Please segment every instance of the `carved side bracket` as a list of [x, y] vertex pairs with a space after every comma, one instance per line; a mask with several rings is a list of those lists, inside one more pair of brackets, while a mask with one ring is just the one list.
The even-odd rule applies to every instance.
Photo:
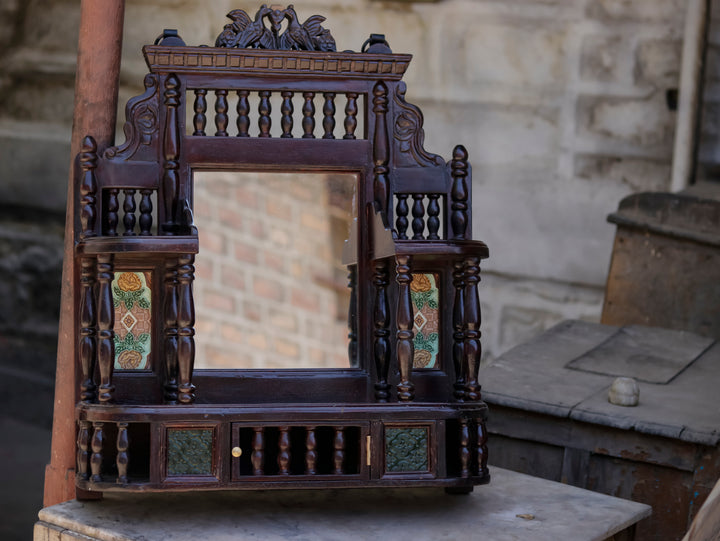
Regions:
[[157, 76], [153, 74], [147, 74], [144, 80], [145, 92], [141, 95], [128, 100], [125, 111], [126, 119], [123, 129], [126, 140], [122, 145], [109, 148], [104, 153], [105, 158], [113, 158], [127, 160], [133, 157], [142, 146], [150, 147], [159, 130], [158, 115], [158, 104], [157, 95], [159, 86]]
[[[332, 52], [336, 51], [335, 41], [329, 31], [320, 25], [326, 18], [319, 15], [313, 15], [301, 24], [293, 5], [289, 5], [286, 9], [282, 10], [262, 4], [253, 21], [244, 10], [238, 9], [232, 11], [226, 15], [234, 22], [225, 26], [222, 33], [216, 38], [215, 47], [238, 48], [258, 48], [267, 49], [321, 51]], [[287, 28], [281, 32], [282, 23], [287, 19]], [[270, 24], [269, 29], [265, 23], [266, 19]]]
[[401, 110], [396, 116], [393, 134], [398, 146], [397, 160], [404, 165], [439, 166], [444, 164], [442, 157], [428, 152], [423, 148], [424, 142], [423, 117], [422, 113], [418, 107], [405, 101], [406, 86], [404, 82], [400, 82], [397, 86], [393, 97], [395, 105]]

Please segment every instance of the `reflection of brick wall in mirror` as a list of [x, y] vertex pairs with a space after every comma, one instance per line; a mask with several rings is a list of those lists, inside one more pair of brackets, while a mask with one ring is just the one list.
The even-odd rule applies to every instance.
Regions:
[[348, 305], [347, 268], [341, 264], [341, 250], [349, 231], [356, 180], [352, 174], [205, 173], [195, 173], [194, 205], [196, 222], [199, 227], [200, 256], [196, 261], [195, 299], [196, 303], [196, 368], [348, 368]]

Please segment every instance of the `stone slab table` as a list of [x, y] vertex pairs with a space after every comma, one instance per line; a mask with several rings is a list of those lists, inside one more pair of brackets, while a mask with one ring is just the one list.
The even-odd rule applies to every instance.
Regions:
[[230, 540], [261, 539], [266, 541], [283, 540], [325, 540], [390, 539], [400, 541], [475, 539], [552, 541], [563, 540], [585, 541], [604, 540], [618, 534], [630, 540], [634, 524], [651, 513], [649, 506], [494, 467], [491, 485], [478, 487], [469, 495], [448, 495], [438, 489], [364, 489], [309, 491], [216, 492], [175, 494], [107, 494], [102, 501], [70, 501], [40, 510], [34, 541], [64, 541], [74, 539], [113, 541], [139, 540], [148, 541]]
[[[720, 475], [720, 404], [717, 387], [720, 380], [720, 341], [687, 332], [633, 325], [621, 327], [578, 321], [566, 321], [507, 352], [480, 372], [484, 399], [490, 407], [488, 426], [489, 464], [648, 504], [654, 508], [652, 517], [637, 526], [638, 541], [679, 541]], [[616, 377], [635, 377], [639, 387], [639, 404], [634, 407], [624, 407], [608, 402], [608, 391]]]

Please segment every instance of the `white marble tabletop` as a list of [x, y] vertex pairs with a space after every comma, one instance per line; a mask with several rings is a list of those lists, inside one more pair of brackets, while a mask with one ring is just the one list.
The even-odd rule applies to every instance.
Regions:
[[35, 528], [35, 541], [49, 541], [61, 538], [112, 541], [260, 540], [328, 541], [374, 539], [401, 541], [484, 539], [495, 541], [549, 541], [566, 540], [587, 541], [604, 540], [651, 514], [649, 506], [493, 467], [491, 485], [476, 487], [471, 495], [447, 495], [440, 489], [378, 489], [204, 492], [177, 494], [107, 494], [102, 501], [79, 502], [74, 500], [43, 509]]

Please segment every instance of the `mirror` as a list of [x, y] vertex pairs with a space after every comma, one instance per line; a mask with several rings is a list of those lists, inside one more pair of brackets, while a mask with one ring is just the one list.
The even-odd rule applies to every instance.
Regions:
[[196, 308], [196, 368], [292, 369], [297, 368], [347, 368], [351, 366], [348, 356], [348, 310], [351, 292], [348, 286], [348, 268], [341, 263], [342, 252], [352, 221], [357, 215], [356, 191], [358, 182], [355, 174], [317, 173], [308, 174], [282, 173], [196, 172], [194, 176], [194, 215], [199, 234], [200, 251], [197, 257], [194, 289]]

